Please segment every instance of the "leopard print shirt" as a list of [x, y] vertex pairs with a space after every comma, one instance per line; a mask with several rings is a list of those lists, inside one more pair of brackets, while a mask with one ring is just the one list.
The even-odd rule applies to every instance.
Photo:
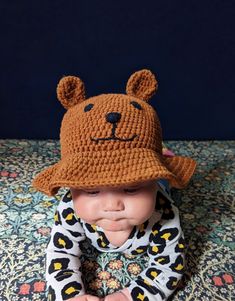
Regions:
[[93, 246], [98, 250], [102, 252], [121, 252], [130, 255], [138, 256], [146, 253], [149, 257], [149, 266], [134, 280], [132, 280], [128, 288], [132, 297], [133, 301], [158, 301], [166, 300], [172, 294], [181, 278], [184, 271], [184, 264], [185, 260], [184, 253], [185, 246], [183, 233], [180, 224], [178, 209], [173, 203], [169, 190], [162, 183], [158, 182], [158, 187], [155, 210], [151, 217], [142, 224], [134, 227], [127, 240], [119, 247], [112, 245], [106, 237], [103, 230], [99, 226], [91, 225], [87, 223], [76, 215], [74, 209], [70, 191], [66, 192], [59, 204], [54, 215], [54, 224], [51, 231], [51, 236], [46, 251], [46, 277], [49, 301], [62, 301], [67, 300], [73, 297], [85, 294], [85, 290], [82, 280], [81, 264], [79, 258], [82, 254], [80, 246], [81, 242], [88, 239]]

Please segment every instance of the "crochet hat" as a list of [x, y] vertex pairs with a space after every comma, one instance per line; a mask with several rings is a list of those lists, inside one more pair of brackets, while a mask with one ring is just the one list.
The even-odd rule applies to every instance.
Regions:
[[62, 187], [86, 188], [103, 187], [116, 187], [161, 178], [169, 180], [171, 186], [180, 189], [185, 187], [194, 173], [196, 163], [192, 158], [179, 156], [167, 157], [162, 155], [162, 130], [156, 110], [147, 102], [156, 91], [158, 86], [155, 76], [148, 70], [144, 69], [131, 75], [126, 85], [126, 94], [103, 94], [86, 99], [84, 84], [80, 78], [73, 76], [62, 77], [57, 87], [57, 97], [67, 111], [63, 118], [60, 133], [61, 157], [60, 161], [39, 173], [33, 180], [33, 186], [38, 190], [48, 195], [54, 195]]

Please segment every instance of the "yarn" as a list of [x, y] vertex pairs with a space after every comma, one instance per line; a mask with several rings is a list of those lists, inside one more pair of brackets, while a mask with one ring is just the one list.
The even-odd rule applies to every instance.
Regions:
[[163, 154], [162, 135], [162, 128], [156, 111], [148, 102], [157, 90], [158, 86], [156, 78], [151, 71], [144, 69], [133, 73], [127, 82], [126, 94], [117, 94], [111, 93], [85, 98], [85, 86], [80, 78], [73, 76], [62, 77], [57, 87], [57, 97], [67, 111], [63, 118], [60, 130], [61, 157], [60, 161], [40, 172], [34, 179], [32, 184], [38, 190], [48, 195], [55, 195], [61, 187], [92, 188], [99, 186], [114, 187], [162, 178], [167, 179], [172, 187], [182, 189], [187, 185], [195, 170], [197, 164], [192, 158], [173, 155], [168, 157]]

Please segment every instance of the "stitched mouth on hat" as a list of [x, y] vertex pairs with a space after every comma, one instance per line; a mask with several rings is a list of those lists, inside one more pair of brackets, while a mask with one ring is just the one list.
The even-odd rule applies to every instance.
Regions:
[[110, 140], [127, 141], [132, 141], [139, 135], [135, 134], [131, 137], [127, 138], [121, 138], [116, 136], [115, 133], [117, 126], [117, 124], [113, 124], [112, 133], [110, 137], [100, 137], [102, 138], [91, 137], [91, 140], [96, 142], [97, 144], [98, 142], [99, 141]]

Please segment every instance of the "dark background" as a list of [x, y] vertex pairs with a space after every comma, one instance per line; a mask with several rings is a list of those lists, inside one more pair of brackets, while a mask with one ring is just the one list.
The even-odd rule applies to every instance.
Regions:
[[235, 138], [234, 115], [235, 111], [234, 66], [234, 39], [235, 1], [202, 0], [180, 1], [77, 1], [60, 0], [40, 1], [6, 1], [0, 1], [1, 42], [0, 53], [0, 115], [1, 121], [0, 138], [58, 139], [61, 120], [65, 111], [56, 98], [56, 86], [60, 78], [65, 75], [78, 75], [85, 83], [87, 97], [103, 93], [124, 93], [127, 80], [133, 72], [143, 68], [148, 68], [156, 74], [159, 82], [159, 90], [150, 102], [157, 110], [163, 129], [163, 140], [229, 140]]

